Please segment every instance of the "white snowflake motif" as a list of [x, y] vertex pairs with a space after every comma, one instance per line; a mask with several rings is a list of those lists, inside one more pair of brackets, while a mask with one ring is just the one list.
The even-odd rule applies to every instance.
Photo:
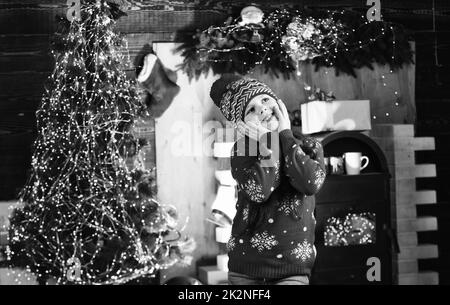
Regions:
[[251, 170], [251, 169], [246, 168], [242, 171], [245, 171], [243, 172], [250, 176], [256, 176], [256, 172], [255, 170]]
[[296, 148], [296, 152], [300, 157], [305, 156], [305, 154], [303, 150], [298, 148]]
[[320, 169], [315, 172], [314, 183], [317, 188], [318, 188], [322, 185], [324, 181], [326, 176], [324, 171]]
[[256, 183], [255, 179], [251, 178], [250, 177], [247, 181], [241, 188], [245, 191], [252, 201], [259, 202], [265, 201], [264, 200], [264, 195], [263, 191], [262, 186]]
[[257, 248], [258, 252], [261, 252], [266, 249], [267, 250], [271, 250], [274, 246], [278, 245], [278, 241], [276, 240], [274, 235], [269, 235], [267, 231], [262, 232], [264, 233], [257, 233], [252, 237], [250, 241], [251, 245], [253, 248]]
[[274, 165], [275, 169], [275, 182], [278, 183], [280, 182], [280, 162], [281, 161], [277, 160]]
[[315, 149], [318, 149], [322, 147], [322, 145], [320, 141], [316, 139], [313, 139]]
[[231, 236], [226, 246], [228, 251], [233, 251], [236, 245], [236, 241], [234, 236]]
[[304, 243], [298, 243], [296, 248], [295, 248], [291, 251], [291, 255], [294, 255], [297, 259], [301, 259], [303, 262], [310, 258], [314, 251], [313, 250], [310, 243], [305, 239], [303, 242]]
[[248, 221], [249, 211], [249, 207], [247, 206], [243, 209], [242, 213], [243, 221], [247, 222]]
[[284, 212], [286, 215], [290, 215], [292, 213], [299, 207], [302, 202], [297, 196], [286, 196], [279, 202], [281, 203], [278, 209], [278, 211]]

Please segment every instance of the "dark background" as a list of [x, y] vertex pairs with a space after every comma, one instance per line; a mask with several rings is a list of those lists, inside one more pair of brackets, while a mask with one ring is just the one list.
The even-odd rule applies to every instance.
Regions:
[[[403, 24], [413, 32], [416, 42], [416, 105], [417, 109], [416, 136], [433, 136], [436, 141], [436, 151], [417, 152], [416, 163], [435, 163], [437, 167], [437, 178], [417, 178], [417, 189], [437, 189], [437, 205], [418, 206], [418, 216], [432, 215], [438, 218], [438, 232], [419, 232], [419, 243], [437, 243], [439, 247], [439, 259], [420, 260], [420, 267], [424, 270], [435, 270], [439, 272], [441, 284], [450, 284], [450, 245], [447, 241], [450, 233], [450, 152], [450, 71], [449, 67], [450, 29], [450, 0], [381, 0], [383, 19]], [[13, 200], [26, 179], [31, 157], [31, 147], [35, 133], [35, 112], [39, 103], [45, 80], [55, 64], [49, 54], [50, 39], [56, 28], [55, 17], [66, 13], [66, 0], [0, 0], [0, 200]], [[177, 1], [130, 1], [136, 9], [120, 19], [118, 28], [128, 39], [132, 63], [144, 44], [154, 41], [173, 41], [178, 31], [188, 31], [224, 21], [228, 15], [227, 9], [232, 6], [237, 10], [250, 3], [241, 1]], [[367, 11], [366, 0], [315, 0], [275, 1], [261, 0], [252, 2], [265, 8], [282, 6], [319, 7], [334, 9], [347, 8], [363, 12]], [[131, 76], [134, 72], [134, 67], [130, 66], [128, 72]]]

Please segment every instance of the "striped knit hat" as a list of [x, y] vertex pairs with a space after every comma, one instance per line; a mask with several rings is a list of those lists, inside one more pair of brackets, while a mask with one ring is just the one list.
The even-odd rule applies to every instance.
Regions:
[[211, 88], [210, 95], [215, 104], [221, 111], [227, 120], [234, 122], [237, 122], [244, 119], [244, 113], [248, 104], [253, 97], [263, 94], [267, 94], [277, 100], [278, 99], [273, 91], [265, 84], [254, 79], [244, 78], [240, 76], [232, 74], [224, 74], [222, 77], [214, 82]]

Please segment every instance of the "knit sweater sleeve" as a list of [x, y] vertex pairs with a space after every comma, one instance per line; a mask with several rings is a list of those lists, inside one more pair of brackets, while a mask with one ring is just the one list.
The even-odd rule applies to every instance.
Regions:
[[250, 203], [260, 204], [268, 200], [268, 199], [275, 189], [279, 186], [280, 180], [280, 162], [270, 155], [264, 157], [257, 151], [253, 154], [248, 151], [248, 137], [245, 144], [243, 139], [236, 142], [233, 148], [231, 160], [231, 165], [233, 178], [237, 181], [240, 192], [247, 198]]
[[282, 154], [284, 158], [284, 169], [290, 183], [294, 188], [308, 196], [316, 194], [320, 189], [325, 179], [325, 170], [323, 148], [318, 140], [311, 138], [306, 139], [311, 142], [314, 151], [313, 158], [302, 149], [300, 140], [296, 139], [290, 129], [287, 129], [280, 132], [280, 139], [282, 150]]

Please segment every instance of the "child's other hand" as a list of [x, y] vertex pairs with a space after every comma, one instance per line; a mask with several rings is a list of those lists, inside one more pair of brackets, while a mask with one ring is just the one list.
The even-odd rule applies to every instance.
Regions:
[[283, 103], [280, 98], [277, 102], [278, 106], [273, 108], [275, 116], [278, 118], [279, 124], [278, 131], [280, 132], [287, 129], [291, 129], [291, 122], [290, 124], [289, 114], [286, 107], [284, 103]]

